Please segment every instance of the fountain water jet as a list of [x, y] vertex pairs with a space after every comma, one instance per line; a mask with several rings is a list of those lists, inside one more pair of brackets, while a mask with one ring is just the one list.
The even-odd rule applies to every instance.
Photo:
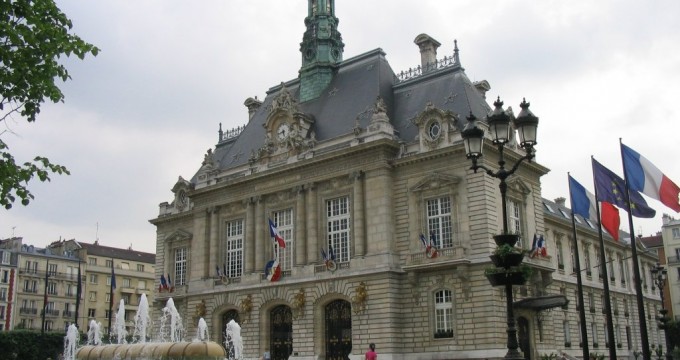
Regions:
[[127, 333], [125, 326], [125, 314], [124, 301], [122, 298], [120, 301], [118, 310], [115, 316], [114, 326], [110, 335], [111, 337], [116, 336], [118, 344], [126, 343], [126, 339]]
[[227, 359], [232, 360], [238, 360], [242, 359], [243, 349], [243, 345], [241, 335], [241, 327], [232, 319], [227, 325], [225, 331], [226, 338], [225, 343], [225, 347], [227, 350]]
[[75, 324], [71, 324], [67, 330], [67, 334], [65, 338], [64, 355], [64, 360], [71, 360], [75, 359], [76, 353], [76, 349], [78, 345], [80, 336], [78, 329]]
[[133, 331], [133, 338], [136, 342], [141, 343], [146, 343], [147, 341], [149, 324], [150, 324], [149, 308], [148, 301], [145, 294], [141, 294], [137, 312], [134, 318], [135, 322], [135, 327]]
[[102, 343], [101, 338], [102, 340], [101, 327], [101, 323], [97, 322], [94, 319], [90, 321], [89, 328], [87, 334], [88, 341], [87, 342], [88, 345], [101, 345]]
[[204, 319], [204, 318], [201, 317], [198, 322], [197, 335], [194, 341], [209, 341], [209, 336], [207, 324]]
[[[184, 332], [184, 328], [182, 324], [182, 320], [180, 315], [174, 304], [173, 298], [169, 298], [166, 303], [166, 307], [162, 308], [162, 314], [160, 325], [160, 331], [161, 341], [165, 341], [166, 337], [164, 336], [168, 333], [170, 342], [174, 342], [179, 341], [183, 338]], [[165, 328], [169, 325], [168, 329]]]

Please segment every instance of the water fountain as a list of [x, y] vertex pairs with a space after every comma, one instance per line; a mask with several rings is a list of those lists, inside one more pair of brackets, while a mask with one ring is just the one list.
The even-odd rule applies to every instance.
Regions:
[[[98, 359], [102, 360], [123, 359], [129, 360], [144, 359], [180, 359], [223, 360], [226, 355], [225, 350], [217, 343], [208, 340], [207, 324], [203, 318], [199, 319], [198, 336], [194, 341], [183, 341], [184, 329], [180, 315], [170, 297], [163, 309], [159, 329], [159, 340], [147, 342], [148, 332], [150, 326], [149, 310], [146, 296], [142, 296], [135, 319], [134, 342], [129, 344], [124, 343], [124, 335], [120, 338], [124, 330], [124, 321], [117, 322], [118, 344], [102, 345], [93, 345], [89, 344], [76, 350], [77, 344], [77, 329], [74, 325], [75, 335], [70, 333], [71, 327], [67, 335], [64, 358], [68, 360], [77, 359]], [[240, 328], [236, 323], [229, 332], [233, 344], [239, 344], [238, 355], [242, 354], [242, 344], [240, 336]], [[124, 304], [122, 300], [118, 311], [122, 308], [124, 316]], [[91, 328], [92, 334], [96, 331]], [[241, 359], [235, 357], [229, 359]]]

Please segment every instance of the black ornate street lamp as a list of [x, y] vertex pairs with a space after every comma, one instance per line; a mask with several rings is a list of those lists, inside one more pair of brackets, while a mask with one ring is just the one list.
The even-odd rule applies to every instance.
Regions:
[[654, 283], [659, 290], [660, 294], [661, 302], [661, 309], [659, 312], [661, 315], [656, 318], [659, 320], [659, 328], [664, 330], [666, 346], [666, 354], [665, 356], [667, 360], [671, 360], [673, 359], [672, 355], [669, 350], [671, 345], [668, 330], [668, 324], [670, 320], [667, 314], [668, 310], [665, 309], [664, 302], [664, 294], [663, 290], [667, 276], [667, 270], [657, 262], [656, 266], [651, 269], [652, 277]]
[[[514, 120], [503, 108], [503, 102], [498, 98], [494, 103], [495, 109], [486, 119], [491, 136], [492, 144], [496, 146], [499, 153], [498, 170], [494, 171], [477, 162], [483, 156], [484, 138], [484, 130], [479, 127], [476, 118], [472, 113], [467, 117], [468, 123], [461, 133], [465, 145], [466, 157], [472, 161], [471, 169], [476, 173], [478, 169], [483, 169], [488, 175], [500, 180], [499, 186], [501, 195], [503, 226], [503, 235], [509, 235], [506, 196], [507, 188], [506, 179], [516, 172], [520, 164], [525, 160], [529, 162], [533, 159], [537, 133], [538, 119], [529, 109], [530, 104], [524, 100], [520, 103], [521, 111]], [[507, 324], [507, 345], [508, 351], [504, 359], [524, 359], [519, 349], [513, 307], [513, 295], [512, 288], [513, 282], [509, 278], [505, 281]], [[525, 150], [526, 154], [517, 160], [515, 164], [509, 170], [505, 168], [504, 149], [511, 139], [511, 122], [513, 122], [520, 139], [519, 145]], [[515, 235], [515, 240], [506, 243], [513, 247], [519, 236]], [[498, 236], [493, 238], [500, 244]]]

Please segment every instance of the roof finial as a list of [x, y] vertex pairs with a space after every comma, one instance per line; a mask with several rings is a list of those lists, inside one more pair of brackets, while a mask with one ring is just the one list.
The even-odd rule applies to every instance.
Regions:
[[460, 65], [459, 50], [457, 45], [457, 41], [458, 40], [454, 39], [454, 56], [453, 54], [454, 60], [454, 65]]

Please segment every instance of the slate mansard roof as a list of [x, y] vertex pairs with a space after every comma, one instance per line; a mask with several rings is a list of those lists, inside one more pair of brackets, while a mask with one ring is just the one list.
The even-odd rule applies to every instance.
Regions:
[[[341, 62], [331, 82], [318, 98], [298, 104], [300, 112], [312, 116], [315, 122], [312, 127], [317, 143], [351, 133], [356, 125], [366, 129], [371, 119], [371, 112], [378, 97], [382, 98], [386, 106], [386, 111], [399, 142], [411, 143], [417, 140], [418, 129], [412, 122], [416, 115], [422, 112], [430, 101], [436, 108], [456, 114], [458, 118], [456, 126], [461, 131], [467, 122], [466, 117], [471, 113], [482, 120], [491, 110], [483, 95], [468, 78], [456, 57], [448, 57], [438, 61], [435, 69], [405, 79], [397, 77], [387, 61], [382, 49], [376, 49]], [[265, 99], [235, 140], [218, 143], [213, 156], [217, 170], [221, 171], [247, 164], [250, 156], [266, 143], [266, 131], [264, 125], [269, 115], [273, 100], [279, 95], [284, 87], [295, 99], [299, 99], [300, 80], [297, 78], [270, 88]], [[190, 182], [196, 183], [197, 175]]]

